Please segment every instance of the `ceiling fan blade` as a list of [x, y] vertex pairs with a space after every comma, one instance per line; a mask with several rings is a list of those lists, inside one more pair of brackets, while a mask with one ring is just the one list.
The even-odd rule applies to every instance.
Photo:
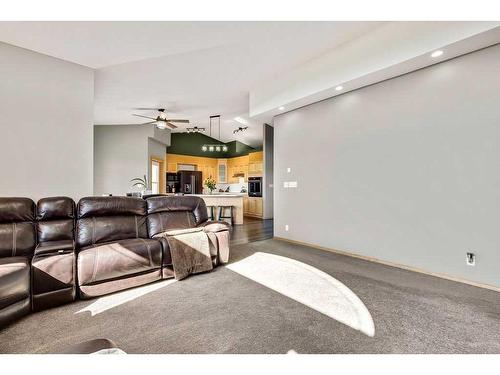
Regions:
[[185, 119], [167, 119], [165, 120], [171, 122], [184, 123], [189, 123], [189, 120]]
[[177, 126], [167, 121], [166, 122], [167, 126], [171, 127], [172, 129], [176, 129], [177, 127]]
[[157, 121], [150, 121], [152, 122], [147, 122], [140, 125], [145, 125], [157, 123]]
[[155, 120], [157, 119], [152, 117], [146, 116], [135, 114], [133, 114], [133, 116], [142, 117], [142, 118], [146, 118], [154, 120]]

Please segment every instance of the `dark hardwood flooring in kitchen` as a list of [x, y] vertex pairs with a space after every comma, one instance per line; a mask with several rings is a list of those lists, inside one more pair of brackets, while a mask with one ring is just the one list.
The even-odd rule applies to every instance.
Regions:
[[273, 237], [273, 219], [264, 220], [245, 216], [244, 219], [244, 224], [240, 225], [234, 225], [231, 229], [231, 245], [242, 244], [257, 241], [268, 239]]

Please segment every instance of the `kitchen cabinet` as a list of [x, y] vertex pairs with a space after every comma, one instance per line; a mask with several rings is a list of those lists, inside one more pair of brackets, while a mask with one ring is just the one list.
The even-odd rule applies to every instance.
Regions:
[[228, 166], [227, 159], [218, 159], [217, 162], [217, 183], [228, 183]]
[[177, 171], [177, 164], [175, 163], [167, 163], [167, 172], [170, 173], [176, 173]]
[[257, 152], [253, 152], [248, 155], [249, 160], [248, 167], [248, 176], [251, 177], [258, 177], [262, 176], [263, 172], [263, 154], [262, 150]]
[[201, 171], [203, 180], [211, 176], [215, 179], [217, 179], [217, 159], [213, 158], [191, 156], [189, 155], [167, 154], [166, 158], [167, 162], [167, 172], [175, 173], [178, 172], [178, 165], [193, 165], [197, 171]]
[[239, 183], [239, 177], [233, 177], [237, 174], [242, 174], [245, 182], [247, 181], [248, 177], [248, 155], [244, 156], [236, 157], [228, 159], [228, 183]]
[[249, 216], [262, 218], [263, 216], [263, 199], [260, 197], [244, 197], [243, 203], [243, 207], [244, 215]]
[[262, 176], [263, 172], [262, 151], [251, 153], [248, 155], [230, 158], [220, 158], [222, 159], [175, 154], [167, 154], [167, 172], [177, 173], [179, 165], [193, 165], [197, 171], [201, 171], [203, 180], [211, 176], [215, 179], [217, 183], [227, 183], [232, 184], [239, 183], [239, 177], [233, 177], [239, 173], [247, 183], [249, 176], [256, 177]]

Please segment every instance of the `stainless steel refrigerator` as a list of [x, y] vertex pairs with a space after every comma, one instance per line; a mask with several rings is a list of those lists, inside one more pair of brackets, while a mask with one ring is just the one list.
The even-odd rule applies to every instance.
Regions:
[[180, 183], [180, 192], [186, 194], [202, 194], [203, 189], [202, 172], [200, 171], [178, 171], [178, 179]]

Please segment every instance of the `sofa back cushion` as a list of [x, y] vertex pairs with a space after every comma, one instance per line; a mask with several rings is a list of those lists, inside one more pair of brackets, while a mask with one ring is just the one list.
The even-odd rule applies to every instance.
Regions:
[[142, 198], [126, 197], [87, 197], [81, 199], [78, 204], [77, 211], [77, 229], [76, 244], [80, 248], [102, 243], [133, 238], [147, 238], [146, 215], [146, 203]]
[[193, 196], [169, 196], [165, 197], [155, 197], [146, 199], [148, 216], [147, 217], [147, 223], [149, 236], [152, 237], [162, 232], [175, 229], [183, 229], [195, 227], [208, 220], [206, 204], [202, 198]]
[[36, 245], [36, 234], [34, 221], [35, 219], [35, 204], [30, 198], [0, 198], [0, 257], [19, 256], [32, 256]]
[[75, 207], [75, 203], [70, 197], [49, 197], [40, 199], [37, 204], [37, 227], [38, 241], [41, 243], [51, 241], [57, 241], [74, 240]]

